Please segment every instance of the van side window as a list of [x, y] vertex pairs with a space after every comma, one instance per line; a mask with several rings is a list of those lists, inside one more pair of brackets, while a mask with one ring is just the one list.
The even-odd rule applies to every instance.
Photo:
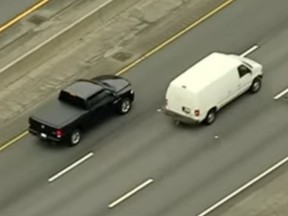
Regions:
[[242, 77], [249, 73], [251, 73], [251, 70], [247, 67], [244, 65], [240, 65], [238, 68], [239, 77], [241, 78]]

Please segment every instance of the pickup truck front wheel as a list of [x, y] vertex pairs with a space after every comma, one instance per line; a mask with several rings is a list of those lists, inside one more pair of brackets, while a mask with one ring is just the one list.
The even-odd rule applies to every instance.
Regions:
[[70, 146], [76, 146], [78, 143], [79, 145], [79, 143], [81, 139], [81, 131], [79, 129], [75, 129], [72, 133], [70, 137]]
[[127, 114], [131, 109], [131, 100], [128, 98], [123, 98], [123, 99], [119, 101], [121, 102], [119, 102], [117, 111], [121, 114]]

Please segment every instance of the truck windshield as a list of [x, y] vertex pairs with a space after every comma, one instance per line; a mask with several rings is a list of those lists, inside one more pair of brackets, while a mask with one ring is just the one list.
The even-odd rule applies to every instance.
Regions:
[[69, 94], [71, 93], [62, 90], [59, 95], [59, 98], [57, 98], [61, 101], [77, 107], [83, 109], [87, 109], [87, 106], [84, 100], [81, 98], [75, 95]]

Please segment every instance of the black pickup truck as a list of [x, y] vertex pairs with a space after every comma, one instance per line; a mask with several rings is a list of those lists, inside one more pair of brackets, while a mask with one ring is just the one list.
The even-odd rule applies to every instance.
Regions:
[[108, 112], [115, 111], [120, 114], [125, 114], [130, 111], [134, 97], [134, 92], [129, 81], [121, 77], [113, 75], [102, 75], [89, 80], [76, 80], [76, 81], [60, 91], [58, 98], [43, 105], [34, 112], [29, 118], [29, 131], [30, 133], [39, 137], [43, 140], [46, 140], [58, 143], [67, 143], [72, 146], [77, 145], [81, 139], [82, 132], [90, 126], [99, 118]]

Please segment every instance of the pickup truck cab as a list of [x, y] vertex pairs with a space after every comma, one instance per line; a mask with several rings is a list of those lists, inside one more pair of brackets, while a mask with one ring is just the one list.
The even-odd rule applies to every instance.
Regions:
[[121, 77], [113, 75], [102, 75], [89, 80], [78, 80], [61, 90], [57, 98], [43, 105], [36, 110], [32, 114], [29, 118], [29, 132], [32, 134], [37, 136], [43, 140], [46, 140], [58, 143], [67, 143], [72, 146], [77, 145], [80, 141], [82, 136], [82, 132], [94, 123], [105, 113], [113, 111], [117, 112], [119, 114], [126, 114], [130, 111], [134, 97], [134, 92], [129, 81]]

